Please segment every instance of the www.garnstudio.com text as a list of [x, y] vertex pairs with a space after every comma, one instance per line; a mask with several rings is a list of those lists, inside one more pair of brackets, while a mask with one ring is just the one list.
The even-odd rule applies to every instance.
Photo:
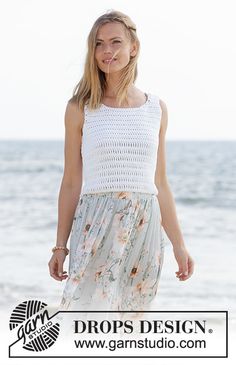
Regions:
[[166, 338], [162, 337], [157, 340], [151, 340], [147, 338], [142, 339], [138, 340], [132, 339], [121, 340], [111, 339], [107, 341], [105, 340], [74, 340], [75, 347], [78, 349], [107, 349], [110, 351], [114, 351], [117, 349], [124, 349], [141, 348], [152, 349], [150, 348], [159, 349], [169, 349], [180, 348], [184, 349], [189, 348], [187, 349], [193, 348], [197, 349], [206, 348], [206, 341], [198, 339], [194, 340], [181, 340], [179, 341], [169, 340]]

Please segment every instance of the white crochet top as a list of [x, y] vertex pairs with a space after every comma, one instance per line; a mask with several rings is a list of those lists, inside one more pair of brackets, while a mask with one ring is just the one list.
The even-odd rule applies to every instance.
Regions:
[[86, 104], [84, 110], [84, 120], [82, 138], [81, 150], [83, 166], [83, 178], [81, 194], [92, 193], [118, 191], [125, 191], [142, 192], [154, 194], [159, 194], [154, 181], [155, 175], [159, 137], [160, 122], [162, 113], [158, 96], [153, 94], [146, 93], [147, 99], [145, 103], [139, 107], [110, 107], [103, 104], [96, 110], [89, 111]]

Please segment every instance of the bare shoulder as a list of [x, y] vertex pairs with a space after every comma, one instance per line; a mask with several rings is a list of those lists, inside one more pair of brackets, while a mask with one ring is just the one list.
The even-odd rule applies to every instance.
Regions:
[[160, 106], [162, 111], [161, 124], [160, 132], [165, 133], [167, 128], [168, 122], [168, 111], [166, 103], [161, 99], [159, 99]]
[[64, 122], [65, 126], [65, 137], [64, 150], [65, 162], [63, 179], [64, 183], [70, 186], [80, 186], [81, 182], [82, 161], [81, 152], [82, 135], [82, 131], [81, 127], [83, 122], [83, 114], [79, 108], [77, 103], [73, 100], [69, 100], [66, 106]]
[[166, 184], [167, 180], [166, 167], [166, 160], [165, 141], [166, 133], [168, 117], [167, 112], [167, 107], [165, 102], [159, 98], [159, 102], [161, 110], [161, 118], [159, 132], [158, 154], [157, 161], [155, 177], [155, 181], [156, 185], [159, 191], [159, 189]]
[[70, 98], [72, 99], [69, 99], [66, 106], [65, 115], [65, 126], [68, 128], [76, 129], [77, 131], [82, 129], [84, 117], [84, 113], [83, 110], [80, 109], [77, 102], [76, 102], [74, 98]]
[[165, 102], [161, 99], [159, 99], [160, 104], [162, 111], [162, 113], [167, 113], [167, 106]]

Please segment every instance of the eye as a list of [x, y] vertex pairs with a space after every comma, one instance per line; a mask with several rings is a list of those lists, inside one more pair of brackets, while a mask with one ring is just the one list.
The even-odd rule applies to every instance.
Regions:
[[[97, 42], [96, 45], [97, 46], [101, 45], [101, 42]], [[112, 41], [115, 42], [121, 43], [121, 41], [117, 40]]]

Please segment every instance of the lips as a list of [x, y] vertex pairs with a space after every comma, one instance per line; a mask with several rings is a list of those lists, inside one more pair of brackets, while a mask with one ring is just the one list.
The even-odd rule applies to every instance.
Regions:
[[113, 62], [117, 60], [116, 58], [112, 59], [107, 59], [103, 60], [103, 63], [109, 63]]

